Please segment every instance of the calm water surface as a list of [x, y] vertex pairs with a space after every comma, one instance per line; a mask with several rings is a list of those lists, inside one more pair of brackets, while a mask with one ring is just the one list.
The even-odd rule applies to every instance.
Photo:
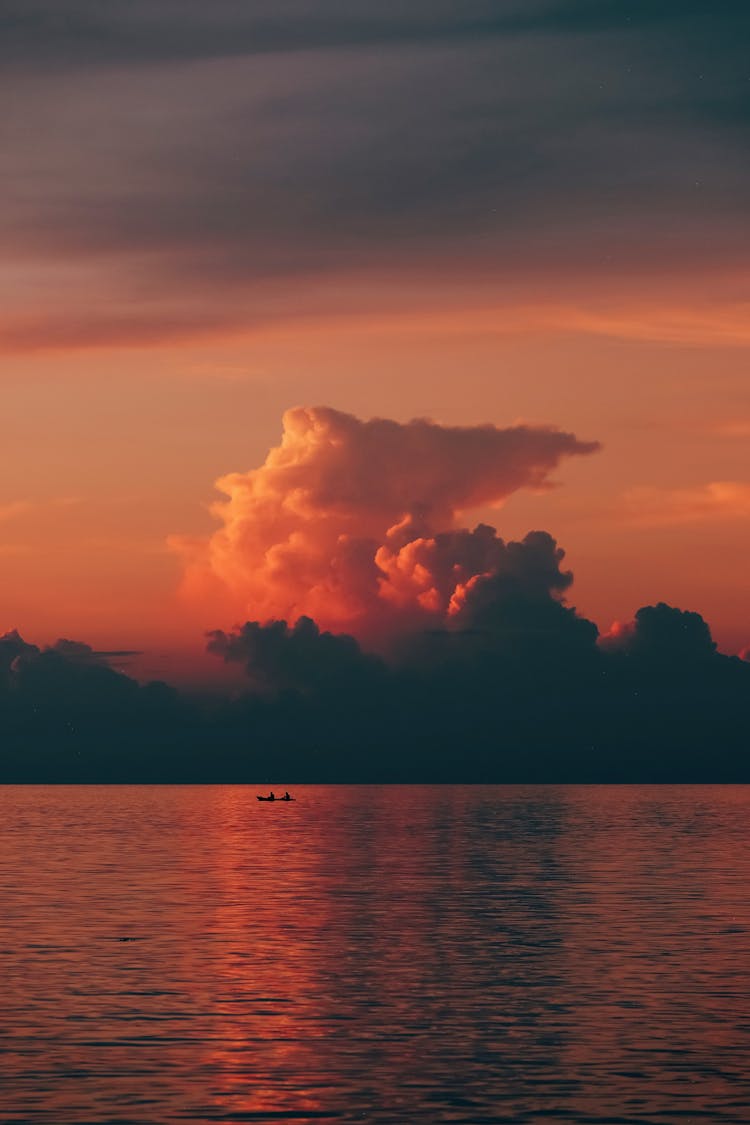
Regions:
[[0, 953], [3, 969], [0, 1023], [0, 1119], [3, 1123], [342, 1122], [407, 1123], [750, 1122], [750, 789], [726, 787], [301, 787], [294, 805], [261, 805], [245, 787], [0, 787]]

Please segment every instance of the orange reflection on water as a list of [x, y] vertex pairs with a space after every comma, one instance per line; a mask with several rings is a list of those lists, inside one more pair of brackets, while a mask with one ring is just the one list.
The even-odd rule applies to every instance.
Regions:
[[551, 1116], [581, 1125], [620, 1117], [639, 1124], [692, 1116], [739, 1125], [750, 1119], [750, 1081], [745, 1064], [750, 1038], [743, 1002], [750, 985], [749, 794], [745, 789], [690, 787], [329, 787], [301, 787], [293, 805], [263, 805], [244, 787], [7, 788], [0, 795], [5, 847], [0, 855], [0, 942], [6, 970], [3, 1111], [14, 1120], [136, 1121], [363, 1120], [380, 1125], [511, 1119], [530, 1125]]

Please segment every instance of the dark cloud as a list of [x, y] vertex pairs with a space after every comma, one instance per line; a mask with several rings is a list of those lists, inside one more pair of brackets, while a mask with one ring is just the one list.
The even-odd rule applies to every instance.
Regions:
[[559, 570], [565, 553], [547, 532], [532, 532], [520, 543], [508, 542], [502, 564], [492, 572], [480, 575], [471, 581], [459, 602], [453, 622], [459, 631], [465, 629], [490, 635], [494, 646], [501, 646], [506, 656], [515, 659], [520, 657], [562, 660], [569, 651], [586, 659], [593, 651], [598, 634], [597, 627], [563, 603], [562, 595], [573, 582], [572, 572]]
[[130, 658], [141, 655], [140, 650], [95, 650], [90, 646], [83, 642], [61, 638], [49, 647], [49, 651], [55, 652], [71, 662], [89, 664], [94, 663], [112, 666]]
[[[382, 419], [362, 420], [327, 407], [297, 408], [285, 413], [283, 438], [259, 468], [221, 478], [217, 486], [229, 499], [215, 507], [223, 525], [193, 564], [194, 593], [205, 597], [199, 562], [254, 614], [242, 627], [210, 634], [209, 651], [246, 669], [248, 692], [223, 712], [227, 746], [274, 746], [271, 756], [284, 771], [309, 780], [652, 780], [750, 773], [740, 747], [750, 725], [748, 664], [718, 655], [708, 627], [699, 615], [662, 604], [640, 608], [633, 622], [613, 630], [597, 645], [598, 629], [566, 602], [574, 579], [562, 549], [547, 531], [532, 531], [520, 542], [506, 542], [487, 524], [461, 528], [462, 515], [478, 505], [502, 501], [520, 486], [542, 487], [561, 456], [594, 450], [571, 435], [548, 429], [440, 426], [423, 418], [404, 424]], [[706, 759], [705, 748], [719, 729], [723, 740], [720, 759]], [[366, 648], [377, 647], [382, 657], [367, 656]]]
[[7, 686], [16, 661], [21, 657], [29, 658], [38, 655], [40, 651], [38, 647], [24, 641], [16, 629], [0, 636], [0, 683]]
[[665, 0], [657, 5], [645, 0], [463, 0], [410, 0], [401, 4], [365, 0], [355, 5], [343, 0], [220, 0], [207, 5], [200, 0], [117, 0], [104, 4], [99, 0], [74, 0], [63, 7], [55, 0], [6, 0], [0, 19], [2, 58], [11, 63], [72, 65], [111, 62], [134, 63], [269, 52], [282, 53], [323, 48], [456, 41], [533, 32], [561, 34], [643, 30], [673, 39], [708, 38], [711, 45], [731, 45], [732, 33], [748, 23], [746, 7], [742, 3], [720, 0], [709, 6], [702, 0]]
[[99, 652], [81, 641], [62, 639], [44, 648], [26, 643], [16, 631], [0, 636], [0, 780], [5, 781], [53, 781], [160, 780], [186, 768], [182, 759], [190, 754], [190, 731], [196, 727], [193, 707], [171, 687], [158, 681], [143, 686], [110, 664], [132, 654], [128, 652]]
[[[114, 250], [184, 252], [207, 274], [245, 278], [306, 273], [365, 264], [386, 266], [417, 251], [426, 259], [462, 247], [468, 260], [490, 270], [501, 252], [512, 262], [560, 260], [584, 227], [595, 237], [595, 260], [605, 246], [625, 257], [634, 222], [674, 225], [674, 208], [706, 221], [714, 204], [741, 207], [748, 164], [740, 135], [731, 140], [747, 109], [747, 93], [716, 134], [696, 121], [699, 75], [655, 79], [652, 62], [636, 61], [632, 80], [615, 44], [601, 52], [545, 40], [475, 45], [382, 56], [379, 52], [293, 60], [282, 72], [271, 61], [210, 63], [136, 77], [110, 72], [22, 89], [18, 102], [20, 132], [4, 158], [30, 191], [26, 229], [23, 208], [15, 208], [16, 229], [41, 247], [75, 247], [98, 253]], [[717, 119], [722, 119], [722, 99], [732, 100], [726, 77], [714, 74], [710, 78]], [[37, 175], [55, 175], [37, 196]]]
[[216, 0], [209, 6], [198, 0], [134, 0], [126, 4], [79, 0], [62, 10], [55, 0], [19, 0], [6, 4], [0, 24], [5, 60], [35, 65], [45, 62], [64, 66], [118, 62], [137, 63], [247, 54], [282, 53], [321, 49], [420, 42], [497, 34], [536, 25], [542, 6], [530, 4], [525, 15], [522, 4], [469, 0], [459, 7], [448, 0], [415, 0], [403, 5], [366, 2], [353, 5], [341, 0], [263, 0], [249, 4], [242, 0]]
[[0, 694], [17, 705], [32, 707], [38, 713], [49, 711], [71, 718], [80, 714], [86, 717], [97, 714], [113, 717], [136, 705], [140, 689], [137, 683], [116, 669], [113, 663], [136, 654], [128, 650], [98, 651], [83, 642], [62, 638], [43, 648], [26, 643], [16, 630], [0, 637]]
[[474, 533], [462, 532], [435, 538], [453, 541], [457, 561], [477, 532], [491, 550], [491, 561], [458, 586], [450, 601], [448, 613], [432, 629], [417, 628], [395, 640], [389, 654], [395, 669], [419, 686], [419, 694], [442, 701], [437, 707], [448, 707], [451, 714], [443, 716], [438, 725], [454, 732], [460, 745], [464, 740], [456, 724], [456, 714], [466, 715], [467, 708], [485, 732], [480, 741], [506, 741], [506, 724], [517, 711], [529, 708], [531, 698], [544, 701], [542, 711], [532, 704], [538, 716], [548, 707], [554, 714], [571, 687], [578, 694], [577, 677], [591, 677], [597, 664], [597, 627], [565, 603], [565, 593], [573, 582], [572, 572], [561, 570], [564, 552], [547, 532], [531, 532], [520, 542], [503, 542], [492, 529], [480, 526]]
[[[549, 592], [496, 587], [497, 599], [487, 598], [466, 628], [439, 629], [414, 634], [387, 664], [367, 663], [352, 637], [320, 635], [311, 622], [303, 622], [304, 643], [298, 646], [286, 623], [248, 623], [228, 637], [217, 633], [210, 646], [222, 657], [247, 664], [251, 693], [229, 705], [222, 715], [226, 739], [244, 749], [257, 770], [259, 746], [266, 776], [290, 776], [298, 780], [521, 781], [738, 781], [750, 779], [750, 669], [744, 661], [718, 655], [702, 618], [661, 604], [640, 609], [636, 628], [644, 630], [641, 644], [604, 650], [596, 647], [596, 628]], [[308, 661], [320, 659], [320, 671], [310, 673]]]
[[52, 708], [74, 715], [80, 714], [103, 713], [114, 718], [131, 706], [138, 691], [137, 683], [118, 673], [101, 660], [92, 659], [92, 650], [88, 650], [83, 659], [80, 650], [69, 651], [70, 641], [63, 648], [51, 647], [39, 652], [23, 653], [14, 661], [9, 688], [20, 699], [33, 700], [35, 706], [45, 709]]
[[[128, 302], [121, 334], [148, 335], [150, 322], [172, 335], [213, 320], [250, 324], [289, 311], [295, 298], [274, 289], [275, 280], [297, 278], [303, 288], [322, 275], [378, 271], [385, 274], [518, 282], [548, 269], [622, 272], [744, 260], [747, 249], [744, 214], [749, 182], [747, 132], [750, 93], [743, 46], [750, 12], [735, 5], [584, 3], [243, 4], [223, 3], [41, 4], [24, 2], [4, 7], [0, 38], [7, 63], [2, 148], [4, 205], [1, 223], [11, 257], [86, 256]], [[111, 301], [85, 307], [93, 342], [112, 325]], [[35, 326], [23, 321], [5, 326], [19, 347]]]
[[455, 621], [461, 626], [470, 627], [482, 622], [504, 605], [514, 600], [529, 603], [549, 599], [552, 594], [562, 594], [573, 582], [572, 572], [559, 569], [566, 554], [547, 532], [530, 532], [521, 543], [511, 542], [503, 546], [503, 551], [495, 566], [475, 572], [477, 576], [468, 583], [457, 605]]
[[247, 691], [229, 696], [187, 697], [160, 683], [141, 686], [89, 656], [89, 647], [71, 642], [41, 651], [13, 633], [0, 639], [0, 781], [287, 781], [461, 781], [465, 782], [750, 781], [750, 664], [718, 653], [701, 616], [660, 604], [642, 608], [619, 645], [596, 646], [596, 628], [563, 602], [559, 586], [569, 584], [553, 539], [536, 532], [516, 555], [514, 581], [487, 582], [463, 621], [413, 634], [385, 662], [364, 652], [352, 636], [322, 632], [313, 621], [248, 623], [231, 631], [211, 633], [208, 648], [224, 661], [241, 664], [247, 672]]
[[303, 616], [291, 627], [284, 621], [273, 621], [265, 625], [250, 621], [230, 634], [218, 630], [210, 634], [208, 650], [224, 659], [228, 663], [238, 663], [243, 666], [255, 690], [261, 694], [279, 695], [289, 692], [297, 692], [305, 696], [325, 697], [329, 693], [338, 697], [356, 691], [368, 680], [373, 681], [381, 674], [382, 664], [376, 657], [364, 654], [353, 637], [321, 631], [311, 619]]
[[620, 629], [607, 640], [605, 647], [612, 651], [618, 651], [656, 661], [665, 661], [671, 664], [709, 660], [716, 651], [709, 627], [702, 617], [694, 612], [681, 610], [660, 601], [657, 605], [643, 607], [637, 611], [633, 622]]

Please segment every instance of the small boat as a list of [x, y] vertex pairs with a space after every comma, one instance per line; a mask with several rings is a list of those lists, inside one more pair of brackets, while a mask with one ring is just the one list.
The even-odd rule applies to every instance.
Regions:
[[264, 796], [256, 795], [256, 799], [260, 801], [278, 803], [288, 803], [296, 800], [294, 797], [286, 797]]

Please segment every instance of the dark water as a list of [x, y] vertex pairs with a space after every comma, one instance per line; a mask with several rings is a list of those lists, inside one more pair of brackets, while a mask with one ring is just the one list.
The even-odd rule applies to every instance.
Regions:
[[8, 787], [0, 790], [0, 952], [3, 968], [0, 1035], [0, 1121], [72, 1123], [275, 1122], [575, 1123], [748, 1122], [750, 1118], [750, 787], [542, 787], [303, 787], [293, 805], [262, 805], [243, 787]]

